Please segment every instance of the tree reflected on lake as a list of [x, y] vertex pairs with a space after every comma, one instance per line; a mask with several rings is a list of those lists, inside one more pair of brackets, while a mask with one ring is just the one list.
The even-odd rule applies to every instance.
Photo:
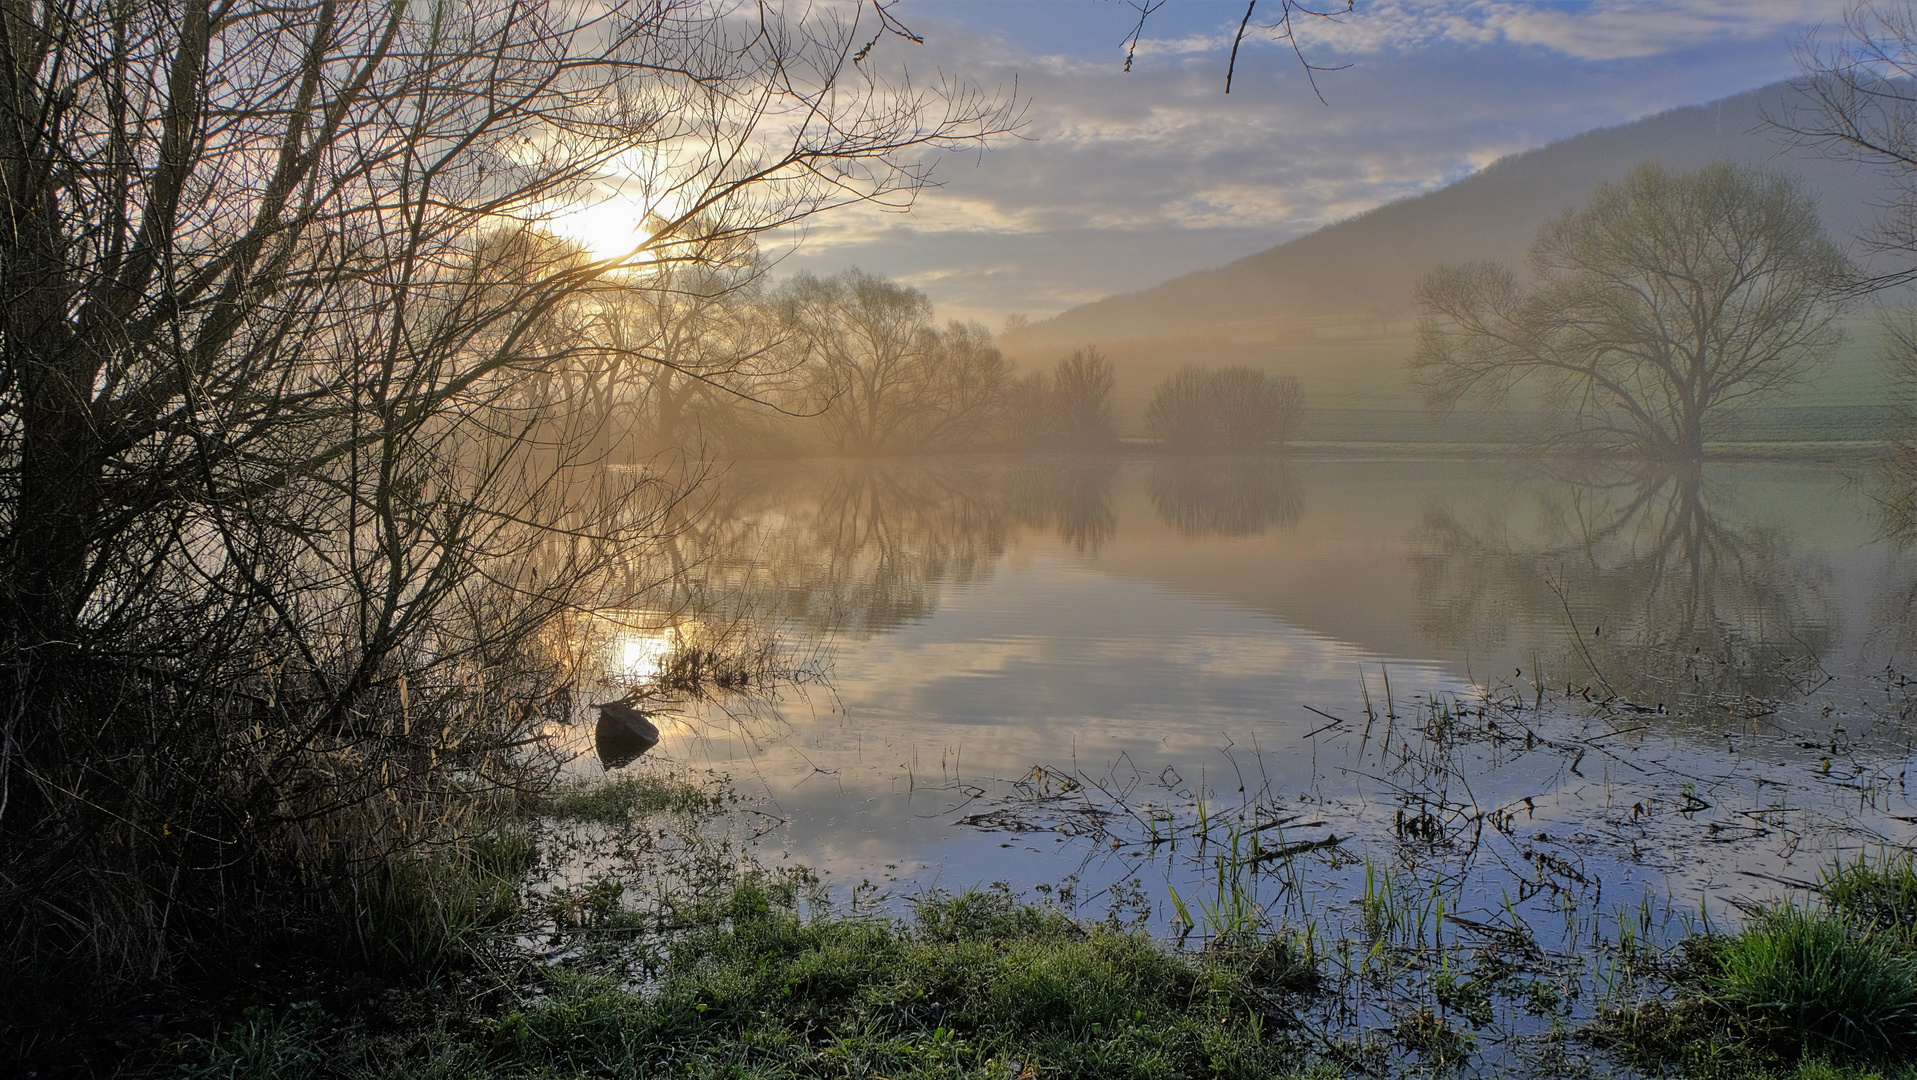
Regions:
[[1116, 533], [1117, 517], [1111, 492], [1115, 467], [1109, 463], [1024, 466], [963, 463], [949, 465], [915, 462], [844, 462], [736, 468], [707, 482], [696, 497], [687, 499], [672, 548], [685, 573], [687, 604], [748, 609], [754, 617], [794, 622], [809, 629], [862, 635], [895, 629], [935, 613], [942, 588], [984, 580], [1021, 530], [1053, 534], [1081, 553], [1093, 553]]
[[1258, 536], [1273, 527], [1290, 527], [1298, 523], [1305, 505], [1298, 475], [1283, 458], [1194, 456], [1155, 461], [1148, 482], [1148, 497], [1161, 520], [1191, 538], [1214, 536]]
[[1514, 662], [1508, 680], [1528, 686], [1542, 668], [1544, 680], [1675, 712], [1702, 713], [1737, 701], [1795, 699], [1823, 681], [1822, 665], [1835, 637], [1828, 570], [1799, 552], [1781, 530], [1765, 526], [1711, 487], [1705, 467], [1693, 465], [1603, 472], [1517, 485], [1504, 502], [1477, 512], [1439, 502], [1427, 508], [1414, 555], [1420, 629], [1428, 639]]
[[1117, 466], [1109, 461], [1096, 459], [1086, 462], [1009, 470], [1008, 489], [1016, 517], [1026, 528], [1051, 531], [1081, 554], [1096, 554], [1102, 546], [1116, 536], [1118, 520], [1112, 492]]

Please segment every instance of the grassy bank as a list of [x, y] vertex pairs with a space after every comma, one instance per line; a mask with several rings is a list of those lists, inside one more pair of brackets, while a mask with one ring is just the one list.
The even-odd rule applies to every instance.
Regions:
[[911, 921], [804, 914], [805, 875], [751, 875], [681, 912], [691, 921], [643, 979], [581, 968], [519, 969], [501, 1006], [385, 1033], [374, 1020], [344, 1024], [310, 1005], [249, 1013], [186, 1070], [196, 1076], [689, 1076], [1083, 1077], [1278, 1076], [1296, 1072], [1308, 1058], [1282, 1030], [1285, 999], [1309, 973], [1281, 943], [1201, 957], [1177, 954], [1136, 931], [1078, 923], [997, 892], [927, 899]]
[[1791, 1076], [1806, 1080], [1878, 1076], [1907, 1080], [1917, 1076], [1917, 858], [1907, 852], [1836, 865], [1822, 875], [1813, 902], [1783, 901], [1755, 910], [1735, 934], [1695, 936], [1682, 941], [1666, 967], [1668, 994], [1634, 1008], [1604, 1015], [1586, 1032], [1592, 1041], [1651, 1071], [1709, 1080]]
[[[656, 774], [561, 792], [543, 804], [540, 823], [505, 830], [618, 870], [558, 879], [533, 869], [509, 919], [436, 920], [447, 930], [419, 955], [421, 978], [267, 992], [255, 979], [253, 1000], [229, 1012], [215, 1028], [147, 1047], [139, 1072], [203, 1077], [652, 1076], [721, 1077], [1262, 1077], [1328, 1073], [1296, 1025], [1294, 1006], [1315, 991], [1320, 974], [1309, 948], [1291, 936], [1253, 935], [1194, 952], [1154, 939], [1136, 922], [1079, 920], [1001, 889], [920, 898], [905, 917], [833, 908], [819, 879], [803, 870], [764, 870], [702, 832], [728, 799], [679, 776]], [[445, 907], [445, 897], [489, 894], [493, 865], [462, 861], [417, 879], [416, 907]], [[673, 886], [646, 893], [630, 872], [641, 870]], [[419, 949], [423, 942], [394, 925], [394, 950]]]
[[[1486, 1072], [1480, 1049], [1501, 1036], [1473, 1019], [1472, 996], [1537, 986], [1521, 948], [1449, 952], [1413, 1019], [1380, 1028], [1363, 998], [1388, 991], [1378, 972], [1415, 962], [1377, 917], [1371, 940], [1331, 941], [1247, 920], [1192, 948], [1155, 937], [1119, 903], [1105, 919], [1078, 917], [1004, 889], [927, 895], [890, 915], [831, 901], [821, 880], [804, 870], [766, 870], [733, 844], [722, 827], [732, 799], [714, 778], [657, 771], [558, 791], [528, 814], [495, 824], [478, 843], [392, 877], [390, 890], [369, 900], [355, 941], [273, 957], [233, 955], [229, 969], [170, 1002], [174, 1023], [124, 1022], [84, 1071], [102, 1075], [244, 1078], [577, 1077], [1316, 1077]], [[1912, 1080], [1917, 1077], [1917, 860], [1903, 852], [1829, 868], [1810, 899], [1753, 910], [1736, 933], [1698, 933], [1666, 946], [1605, 942], [1602, 949], [1639, 949], [1646, 977], [1638, 1000], [1579, 1022], [1555, 1000], [1533, 1010], [1565, 1021], [1538, 1038], [1556, 1047], [1554, 1074], [1620, 1066], [1691, 1080]], [[1353, 976], [1336, 957], [1356, 947], [1379, 958]], [[41, 1076], [67, 1072], [75, 1060], [42, 1055]]]

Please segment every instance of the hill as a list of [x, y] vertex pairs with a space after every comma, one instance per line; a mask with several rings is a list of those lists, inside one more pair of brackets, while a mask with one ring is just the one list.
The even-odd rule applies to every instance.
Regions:
[[[1884, 190], [1883, 178], [1787, 145], [1763, 118], [1784, 114], [1796, 96], [1788, 84], [1778, 84], [1708, 104], [1675, 109], [1628, 124], [1601, 129], [1509, 157], [1438, 191], [1392, 203], [1216, 269], [1193, 273], [1145, 290], [1077, 307], [1006, 338], [1007, 353], [1027, 364], [1043, 364], [1073, 347], [1095, 342], [1119, 366], [1122, 419], [1136, 431], [1144, 397], [1163, 374], [1186, 362], [1241, 363], [1300, 376], [1315, 411], [1416, 408], [1401, 373], [1411, 333], [1410, 291], [1420, 278], [1441, 263], [1491, 257], [1520, 265], [1539, 227], [1645, 161], [1685, 169], [1730, 159], [1796, 175], [1815, 196], [1832, 236], [1850, 238], [1865, 229]], [[1796, 406], [1861, 404], [1875, 396], [1875, 327], [1862, 319], [1830, 379]]]

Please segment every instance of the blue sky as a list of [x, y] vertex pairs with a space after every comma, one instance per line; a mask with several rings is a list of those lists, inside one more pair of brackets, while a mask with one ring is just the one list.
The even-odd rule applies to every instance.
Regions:
[[1305, 54], [1317, 64], [1350, 66], [1318, 75], [1321, 104], [1287, 46], [1257, 28], [1273, 5], [1262, 2], [1228, 97], [1222, 92], [1227, 52], [1245, 6], [1240, 0], [1171, 0], [1149, 20], [1131, 74], [1123, 71], [1123, 43], [1137, 16], [1126, 0], [902, 0], [893, 9], [926, 43], [885, 42], [877, 59], [924, 75], [936, 70], [1018, 90], [1030, 102], [1021, 136], [939, 163], [937, 180], [908, 214], [852, 211], [816, 221], [786, 267], [828, 273], [851, 266], [895, 277], [927, 291], [945, 317], [977, 318], [996, 329], [1012, 311], [1037, 317], [1241, 257], [1383, 203], [1440, 187], [1504, 156], [1584, 131], [1748, 90], [1795, 74], [1794, 49], [1813, 33], [1840, 34], [1845, 0], [1358, 0], [1354, 13], [1300, 25]]

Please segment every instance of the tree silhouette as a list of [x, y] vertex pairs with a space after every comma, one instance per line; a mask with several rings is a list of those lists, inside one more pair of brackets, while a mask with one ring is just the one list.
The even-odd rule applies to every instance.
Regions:
[[1707, 422], [1729, 409], [1799, 383], [1839, 339], [1833, 290], [1848, 273], [1848, 264], [1821, 229], [1813, 203], [1792, 180], [1725, 163], [1684, 174], [1642, 165], [1625, 182], [1602, 186], [1586, 206], [1541, 229], [1530, 254], [1535, 284], [1527, 289], [1507, 267], [1492, 263], [1445, 266], [1419, 284], [1415, 299], [1423, 314], [1411, 374], [1430, 405], [1448, 407], [1471, 395], [1502, 403], [1520, 386], [1532, 386], [1570, 419], [1563, 439], [1649, 458], [1692, 461], [1702, 457]]
[[1050, 372], [1034, 372], [1018, 382], [1006, 395], [1010, 442], [1018, 445], [1043, 449], [1070, 450], [1108, 449], [1119, 441], [1112, 415], [1112, 400], [1117, 386], [1114, 366], [1093, 347], [1077, 349], [1057, 363]]
[[[576, 330], [627, 275], [707, 260], [710, 248], [862, 199], [904, 203], [925, 178], [923, 152], [1002, 129], [1012, 114], [960, 83], [894, 84], [854, 68], [862, 28], [848, 20], [767, 9], [748, 20], [691, 0], [610, 0], [592, 5], [318, 0], [247, 6], [196, 0], [50, 1], [0, 9], [0, 419], [0, 931], [14, 947], [9, 970], [57, 971], [69, 959], [90, 979], [157, 974], [199, 940], [231, 937], [281, 904], [346, 903], [396, 852], [461, 836], [477, 805], [535, 779], [540, 726], [569, 718], [571, 622], [582, 608], [618, 602], [605, 575], [626, 546], [651, 544], [664, 487], [650, 477], [603, 470], [604, 379], [581, 377], [606, 351]], [[610, 197], [658, 220], [606, 254], [552, 241], [554, 220]]]
[[953, 322], [942, 331], [933, 324], [931, 303], [920, 291], [853, 269], [826, 279], [803, 273], [786, 284], [780, 298], [794, 347], [800, 352], [808, 386], [805, 411], [818, 413], [832, 446], [841, 453], [865, 455], [967, 445], [982, 438], [1000, 405], [1011, 370], [982, 325]]
[[1148, 429], [1169, 448], [1186, 451], [1244, 450], [1265, 447], [1281, 447], [1295, 432], [1304, 402], [1300, 382], [1293, 376], [1274, 377], [1243, 366], [1215, 370], [1189, 364], [1163, 380], [1147, 406]]

